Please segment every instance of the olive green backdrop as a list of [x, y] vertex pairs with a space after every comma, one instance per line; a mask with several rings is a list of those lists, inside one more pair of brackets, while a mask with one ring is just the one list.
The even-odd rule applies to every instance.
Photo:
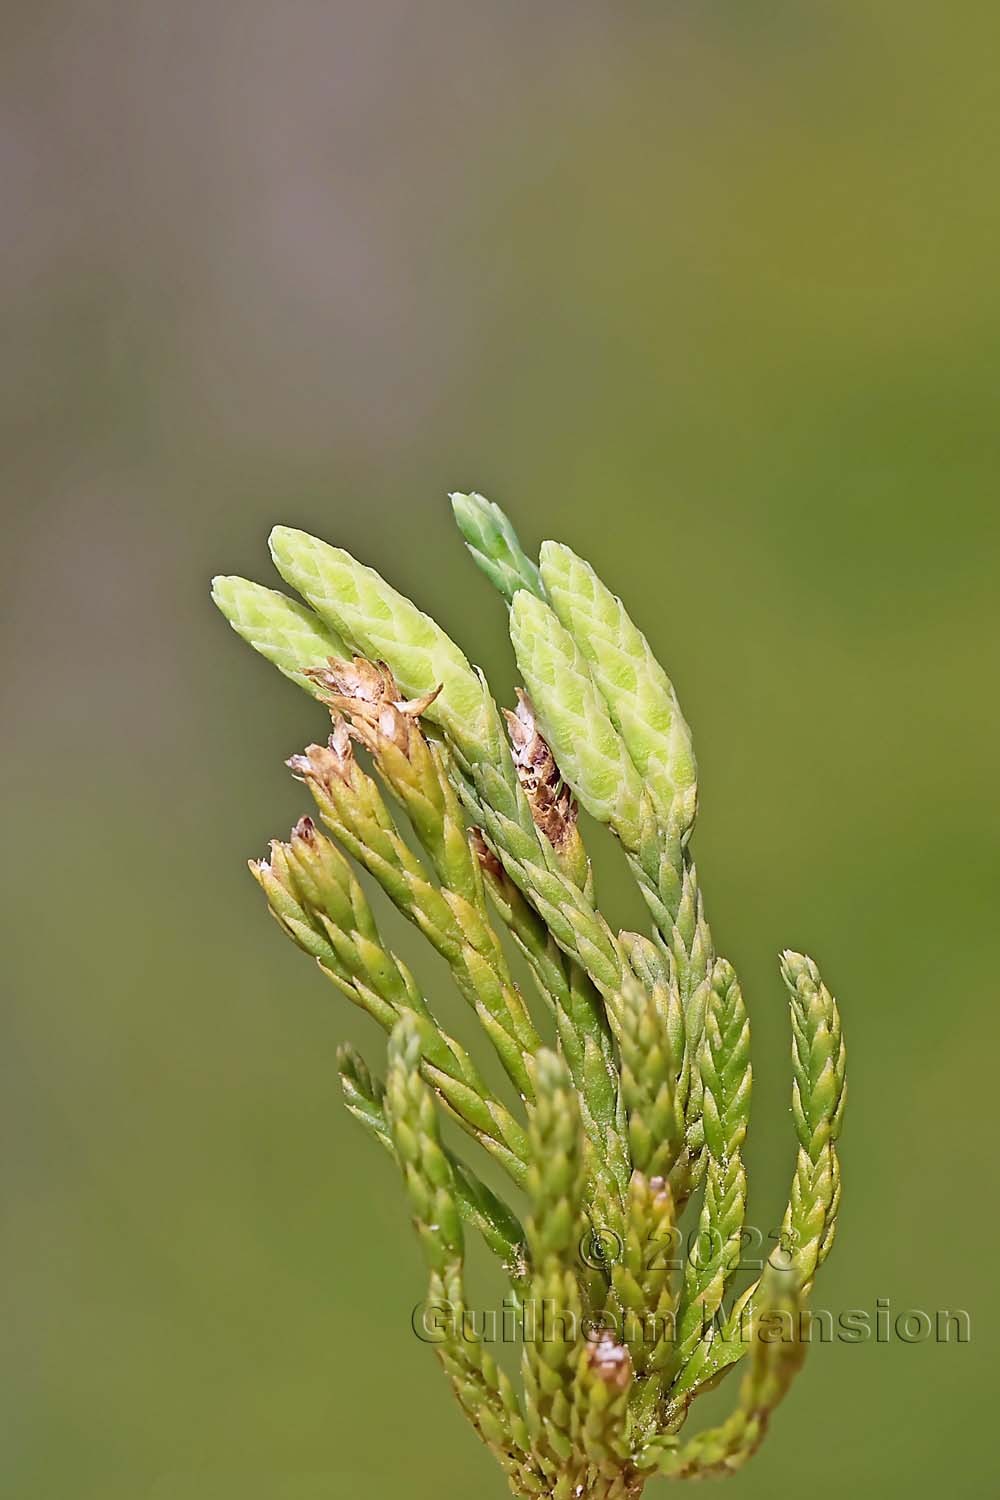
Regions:
[[[778, 1220], [792, 1163], [787, 1023], [775, 955], [786, 944], [814, 952], [841, 1000], [852, 1061], [841, 1240], [817, 1287], [824, 1308], [968, 1309], [972, 1342], [819, 1346], [734, 1496], [985, 1496], [996, 1482], [997, 791], [1000, 143], [996, 5], [722, 0], [646, 3], [121, 3], [6, 4], [0, 72], [4, 250], [3, 923], [0, 1491], [14, 1500], [434, 1500], [505, 1492], [408, 1324], [424, 1275], [391, 1166], [341, 1109], [333, 1049], [348, 1036], [377, 1060], [382, 1041], [276, 932], [243, 865], [304, 808], [281, 761], [323, 729], [319, 711], [236, 641], [207, 601], [212, 572], [272, 578], [264, 544], [272, 520], [309, 528], [357, 552], [435, 613], [508, 695], [514, 680], [501, 607], [452, 532], [445, 491], [477, 487], [507, 506], [526, 540], [567, 539], [622, 592], [670, 667], [696, 735], [703, 789], [697, 849], [717, 942], [741, 970], [755, 1025], [751, 1217], [765, 1232]], [[616, 920], [639, 916], [612, 848], [602, 851], [600, 883]], [[421, 949], [397, 922], [391, 938], [418, 965]]]

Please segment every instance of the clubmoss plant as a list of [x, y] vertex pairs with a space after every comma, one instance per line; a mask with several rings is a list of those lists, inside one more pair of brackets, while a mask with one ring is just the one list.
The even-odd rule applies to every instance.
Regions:
[[[845, 1103], [845, 1052], [838, 1009], [810, 957], [786, 951], [780, 965], [790, 1004], [797, 1160], [778, 1243], [755, 1281], [742, 1285], [748, 1179], [742, 1157], [752, 1092], [748, 1016], [735, 970], [714, 949], [691, 847], [698, 782], [690, 732], [670, 680], [621, 602], [568, 546], [546, 542], [535, 565], [499, 507], [474, 494], [452, 496], [455, 516], [472, 556], [506, 601], [522, 690], [515, 711], [499, 712], [485, 681], [436, 623], [350, 554], [285, 526], [271, 533], [272, 559], [305, 604], [240, 578], [216, 578], [212, 595], [237, 633], [330, 711], [333, 732], [287, 762], [312, 795], [316, 812], [251, 868], [279, 925], [337, 987], [389, 1034], [385, 1082], [349, 1047], [338, 1057], [346, 1107], [398, 1162], [427, 1264], [436, 1352], [468, 1418], [504, 1468], [517, 1496], [636, 1498], [653, 1476], [685, 1478], [736, 1471], [757, 1449], [806, 1352], [810, 1287], [833, 1242], [841, 1191], [836, 1145]], [[364, 870], [442, 956], [509, 1082], [496, 1090], [434, 1011], [417, 978], [385, 946], [354, 868]], [[468, 1316], [463, 1247], [467, 1232], [479, 1233], [506, 1270], [522, 1336], [521, 1389], [516, 1388]], [[614, 931], [599, 911], [577, 805], [617, 836], [650, 912], [650, 935]], [[729, 1419], [685, 1441], [680, 1433], [693, 1401], [742, 1362], [745, 1372]], [[509, 1205], [440, 1135], [442, 1113], [490, 1156], [514, 1197]], [[506, 956], [503, 927], [526, 961], [555, 1044], [547, 1047]]]

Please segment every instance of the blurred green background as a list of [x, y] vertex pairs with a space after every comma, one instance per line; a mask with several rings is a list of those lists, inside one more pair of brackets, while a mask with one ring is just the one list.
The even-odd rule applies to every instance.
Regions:
[[[696, 735], [703, 782], [697, 850], [717, 942], [742, 972], [755, 1024], [751, 1216], [765, 1231], [778, 1221], [792, 1164], [787, 1024], [775, 955], [786, 944], [812, 951], [841, 999], [852, 1057], [841, 1240], [817, 1287], [822, 1307], [968, 1308], [972, 1342], [817, 1347], [763, 1450], [731, 1494], [979, 1496], [994, 1492], [997, 968], [1000, 231], [996, 5], [729, 0], [613, 4], [358, 0], [335, 3], [8, 3], [0, 65], [4, 344], [3, 949], [0, 1492], [20, 1500], [323, 1500], [506, 1493], [407, 1323], [424, 1278], [392, 1167], [342, 1111], [333, 1050], [347, 1036], [378, 1060], [382, 1041], [278, 935], [242, 865], [304, 809], [281, 761], [323, 728], [317, 710], [238, 642], [208, 604], [209, 575], [237, 571], [273, 583], [264, 541], [272, 520], [309, 528], [363, 556], [440, 618], [507, 696], [514, 680], [501, 607], [452, 532], [445, 491], [477, 487], [509, 508], [526, 540], [567, 539], [624, 595], [670, 667]], [[602, 851], [601, 887], [618, 921], [638, 917], [614, 850]], [[391, 938], [419, 966], [423, 951], [396, 922]]]

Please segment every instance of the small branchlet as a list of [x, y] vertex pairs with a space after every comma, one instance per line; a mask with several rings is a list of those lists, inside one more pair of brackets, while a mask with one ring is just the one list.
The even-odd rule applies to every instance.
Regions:
[[736, 1410], [723, 1424], [700, 1433], [684, 1446], [672, 1438], [662, 1443], [654, 1440], [640, 1462], [654, 1471], [672, 1478], [695, 1478], [724, 1475], [737, 1471], [754, 1455], [764, 1438], [772, 1416], [801, 1367], [809, 1341], [808, 1313], [802, 1307], [802, 1285], [793, 1267], [776, 1267], [769, 1264], [762, 1279], [758, 1303], [749, 1330], [750, 1355]]
[[799, 1142], [799, 1154], [790, 1199], [782, 1228], [785, 1246], [793, 1257], [803, 1286], [807, 1289], [834, 1242], [840, 1201], [840, 1169], [836, 1146], [840, 1133], [846, 1101], [846, 1051], [838, 1008], [811, 958], [787, 950], [782, 956], [782, 974], [790, 999], [793, 1042], [793, 1115]]
[[[270, 541], [276, 567], [306, 604], [239, 578], [216, 578], [212, 596], [237, 633], [330, 711], [331, 733], [287, 762], [312, 795], [323, 831], [307, 816], [251, 868], [281, 929], [389, 1036], [385, 1085], [350, 1047], [337, 1057], [346, 1108], [400, 1168], [428, 1269], [430, 1303], [447, 1312], [436, 1351], [464, 1412], [504, 1468], [514, 1494], [548, 1500], [636, 1500], [651, 1479], [730, 1474], [752, 1457], [802, 1361], [808, 1340], [807, 1295], [833, 1243], [842, 1188], [837, 1148], [846, 1097], [844, 1046], [839, 1011], [811, 958], [787, 951], [780, 964], [791, 1007], [795, 1167], [779, 1245], [759, 1282], [733, 1296], [749, 1192], [743, 1159], [751, 1092], [749, 1018], [734, 968], [716, 954], [691, 848], [699, 790], [691, 735], [670, 679], [619, 599], [569, 547], [545, 542], [536, 566], [500, 508], [474, 493], [451, 498], [470, 553], [506, 602], [523, 689], [513, 712], [498, 709], [483, 678], [441, 628], [367, 566], [308, 534], [279, 526]], [[443, 958], [519, 1097], [512, 1106], [489, 1087], [468, 1052], [443, 1027], [413, 972], [386, 947], [355, 869], [365, 872]], [[517, 1391], [467, 1313], [464, 1231], [478, 1233], [503, 1266], [522, 1325], [522, 1388]], [[614, 931], [598, 908], [576, 804], [617, 837], [652, 917], [650, 935]], [[732, 1416], [690, 1440], [679, 1435], [694, 1400], [743, 1360], [745, 1373]], [[512, 1209], [440, 1135], [441, 1112], [504, 1168], [523, 1203]], [[555, 1048], [547, 1048], [510, 968], [496, 923], [514, 939], [555, 1028]]]

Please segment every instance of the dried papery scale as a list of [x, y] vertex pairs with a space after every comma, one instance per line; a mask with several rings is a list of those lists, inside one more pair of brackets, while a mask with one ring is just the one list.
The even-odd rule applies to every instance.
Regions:
[[557, 850], [563, 848], [575, 832], [578, 816], [577, 804], [570, 789], [563, 780], [551, 750], [539, 731], [529, 696], [519, 688], [516, 711], [504, 710], [512, 746], [514, 762], [520, 782], [528, 797], [536, 825]]
[[[302, 532], [276, 527], [271, 544], [276, 566], [304, 603], [238, 578], [216, 579], [213, 597], [236, 631], [331, 713], [330, 733], [287, 762], [317, 808], [251, 868], [279, 925], [335, 985], [389, 1034], [386, 1082], [349, 1047], [338, 1058], [346, 1108], [399, 1164], [427, 1264], [429, 1300], [453, 1313], [436, 1351], [462, 1408], [520, 1496], [560, 1500], [636, 1500], [650, 1481], [732, 1473], [754, 1454], [807, 1351], [809, 1290], [834, 1241], [842, 1187], [837, 1149], [846, 1095], [844, 1045], [838, 1008], [811, 958], [786, 951], [780, 966], [790, 1002], [796, 1154], [779, 1247], [756, 1284], [744, 1285], [739, 1265], [749, 1189], [742, 1153], [750, 1115], [749, 1015], [733, 967], [715, 951], [691, 849], [698, 794], [692, 739], [673, 685], [620, 601], [569, 547], [547, 542], [536, 565], [499, 507], [475, 494], [452, 496], [454, 513], [474, 559], [506, 601], [523, 688], [512, 711], [498, 709], [483, 678], [433, 620], [352, 556]], [[364, 870], [441, 956], [502, 1064], [516, 1099], [492, 1090], [409, 968], [386, 948], [355, 869]], [[522, 1380], [516, 1388], [468, 1316], [463, 1235], [473, 1229], [503, 1264], [522, 1323]], [[619, 840], [652, 917], [650, 934], [615, 932], [601, 912], [578, 820], [578, 803]], [[695, 1398], [739, 1365], [744, 1371], [731, 1417], [691, 1438], [681, 1433]], [[500, 928], [514, 938], [556, 1032], [548, 1048], [508, 964]], [[509, 1203], [439, 1133], [441, 1112], [463, 1128], [468, 1151], [484, 1150], [507, 1173]], [[396, 821], [401, 808], [419, 849]]]

